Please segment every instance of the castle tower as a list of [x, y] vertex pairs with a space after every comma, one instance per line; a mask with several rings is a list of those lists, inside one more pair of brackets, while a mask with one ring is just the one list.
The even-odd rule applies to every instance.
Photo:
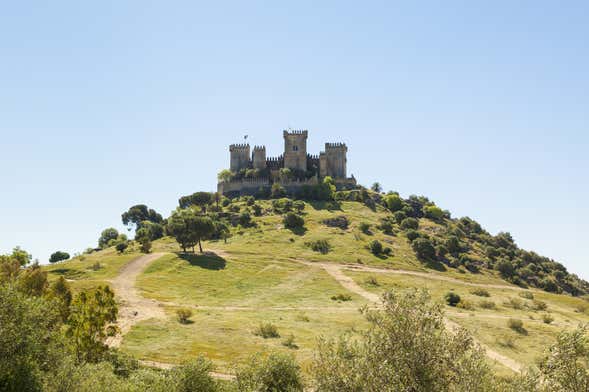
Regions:
[[326, 167], [326, 174], [334, 179], [339, 178], [347, 178], [347, 146], [343, 143], [325, 143]]
[[307, 130], [287, 131], [283, 131], [284, 141], [284, 167], [289, 169], [307, 171], [307, 142], [308, 132]]
[[230, 154], [230, 172], [236, 172], [248, 168], [249, 164], [250, 156], [250, 148], [249, 144], [233, 144], [229, 146]]
[[253, 153], [253, 168], [262, 170], [266, 168], [266, 150], [265, 146], [254, 146]]

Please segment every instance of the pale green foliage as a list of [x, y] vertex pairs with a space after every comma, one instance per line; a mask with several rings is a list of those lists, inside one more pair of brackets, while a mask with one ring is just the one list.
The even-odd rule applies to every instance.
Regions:
[[238, 369], [237, 374], [237, 384], [239, 392], [292, 392], [303, 391], [304, 387], [300, 366], [296, 362], [292, 356], [279, 353], [272, 353], [267, 356], [259, 354], [253, 356], [246, 365]]
[[217, 177], [220, 183], [221, 182], [229, 182], [231, 179], [233, 175], [231, 171], [227, 169], [224, 169], [218, 173]]
[[460, 330], [454, 335], [446, 331], [441, 304], [431, 303], [428, 292], [415, 290], [404, 294], [388, 292], [383, 296], [383, 310], [362, 310], [372, 327], [358, 339], [344, 336], [337, 340], [321, 340], [312, 368], [316, 389], [325, 392], [348, 392], [367, 391], [371, 392], [404, 391], [495, 391], [495, 384], [491, 372], [486, 362], [484, 353], [464, 330]]
[[71, 339], [71, 343], [76, 354], [79, 359], [92, 362], [99, 361], [107, 350], [107, 347], [104, 342], [107, 336], [113, 334], [116, 330], [113, 324], [116, 322], [118, 310], [113, 293], [107, 285], [93, 290], [80, 292], [75, 298], [72, 304], [66, 335]]

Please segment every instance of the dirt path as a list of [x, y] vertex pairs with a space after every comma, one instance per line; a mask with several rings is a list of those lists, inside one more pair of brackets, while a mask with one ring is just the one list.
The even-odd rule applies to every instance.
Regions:
[[135, 287], [136, 278], [142, 273], [149, 264], [164, 255], [166, 253], [154, 253], [141, 256], [133, 260], [124, 266], [118, 276], [110, 281], [117, 297], [119, 301], [119, 305], [118, 326], [120, 330], [119, 334], [109, 339], [106, 343], [112, 347], [116, 347], [120, 346], [123, 336], [130, 330], [132, 326], [140, 321], [152, 318], [164, 318], [165, 314], [162, 305], [156, 301], [142, 297]]
[[[360, 286], [351, 278], [345, 275], [342, 271], [345, 267], [336, 264], [326, 263], [309, 263], [305, 262], [305, 264], [310, 265], [320, 266], [345, 288], [350, 291], [361, 296], [371, 302], [376, 303], [380, 302], [380, 298], [377, 294], [369, 292]], [[517, 362], [493, 350], [487, 346], [479, 342], [477, 342], [486, 352], [487, 356], [516, 372], [520, 372], [522, 370], [522, 366]], [[455, 331], [462, 327], [458, 324], [445, 318], [446, 327], [451, 331]], [[373, 272], [377, 271], [374, 269], [369, 269]], [[390, 270], [379, 270], [388, 272]]]

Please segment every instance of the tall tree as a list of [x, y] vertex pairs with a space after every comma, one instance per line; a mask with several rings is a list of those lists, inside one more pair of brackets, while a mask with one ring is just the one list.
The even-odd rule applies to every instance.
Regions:
[[129, 208], [130, 209], [122, 214], [122, 223], [127, 226], [130, 226], [134, 225], [136, 229], [141, 228], [144, 221], [155, 223], [158, 224], [162, 224], [163, 220], [162, 216], [153, 209], [149, 208], [146, 205], [140, 204], [139, 205], [135, 205]]
[[201, 254], [202, 252], [202, 246], [201, 241], [210, 238], [215, 232], [216, 227], [210, 217], [200, 215], [189, 207], [188, 209], [177, 209], [168, 220], [168, 231], [177, 241], [182, 247], [184, 252], [189, 248], [194, 248], [198, 243]]

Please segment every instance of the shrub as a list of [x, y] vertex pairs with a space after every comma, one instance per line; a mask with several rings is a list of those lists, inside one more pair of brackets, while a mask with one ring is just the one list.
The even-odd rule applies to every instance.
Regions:
[[398, 194], [390, 194], [385, 196], [384, 196], [383, 200], [388, 209], [393, 212], [399, 211], [403, 206], [403, 201]]
[[389, 235], [393, 235], [394, 233], [393, 229], [393, 225], [389, 220], [383, 219], [380, 223], [378, 227], [382, 232]]
[[299, 201], [294, 201], [293, 206], [293, 207], [297, 212], [301, 213], [305, 208], [305, 204], [303, 201], [297, 200]]
[[309, 322], [310, 320], [310, 318], [305, 314], [298, 314], [295, 318], [296, 321]]
[[413, 230], [417, 230], [419, 226], [419, 223], [417, 219], [413, 218], [404, 218], [400, 225], [403, 230], [408, 230], [412, 229]]
[[531, 300], [534, 299], [534, 296], [532, 292], [527, 291], [523, 291], [519, 293], [519, 296], [523, 298]]
[[424, 215], [425, 217], [435, 221], [440, 221], [443, 219], [444, 215], [444, 211], [438, 207], [436, 206], [427, 206], [423, 208]]
[[[170, 376], [168, 380], [168, 384], [165, 388], [169, 390], [187, 392], [191, 391], [208, 392], [214, 392], [218, 390], [217, 382], [212, 377], [210, 374], [214, 369], [213, 365], [209, 360], [199, 356], [198, 358], [184, 365], [173, 368], [170, 372]], [[172, 385], [168, 385], [171, 381]]]
[[254, 204], [252, 207], [253, 213], [254, 211], [254, 216], [261, 216], [262, 214], [262, 207], [258, 204]]
[[124, 241], [126, 242], [121, 242], [116, 245], [116, 248], [117, 252], [122, 253], [126, 252], [125, 251], [128, 247], [128, 241]]
[[384, 254], [388, 256], [390, 256], [392, 253], [392, 249], [389, 247], [384, 247], [383, 251], [383, 255]]
[[447, 237], [445, 245], [448, 250], [451, 254], [456, 254], [460, 252], [462, 247], [461, 246], [460, 242], [457, 236], [452, 235], [452, 236]]
[[457, 294], [453, 292], [447, 292], [445, 295], [445, 300], [448, 305], [454, 307], [461, 301], [461, 297]]
[[524, 307], [524, 302], [517, 298], [510, 298], [508, 301], [504, 302], [504, 305], [508, 307], [510, 307], [517, 310], [522, 310]]
[[101, 265], [98, 261], [94, 263], [91, 267], [92, 270], [97, 271], [101, 269], [102, 267]]
[[406, 213], [402, 211], [398, 211], [393, 214], [393, 218], [396, 223], [399, 224], [407, 217]]
[[479, 302], [479, 306], [483, 309], [496, 309], [496, 306], [494, 302], [492, 301], [491, 301], [484, 300]]
[[435, 258], [435, 249], [431, 241], [425, 238], [416, 238], [412, 243], [412, 247], [416, 254], [419, 259], [424, 260], [431, 260]]
[[276, 325], [275, 325], [271, 323], [263, 323], [259, 325], [259, 327], [254, 331], [254, 335], [260, 336], [261, 337], [265, 339], [272, 338], [279, 338], [280, 336], [277, 329]]
[[550, 314], [546, 313], [542, 315], [542, 321], [546, 324], [551, 324], [554, 320], [554, 319]]
[[281, 214], [286, 213], [292, 211], [293, 207], [293, 201], [287, 198], [279, 198], [281, 199], [273, 200], [272, 202], [272, 206], [275, 213]]
[[448, 253], [448, 251], [445, 245], [443, 244], [437, 244], [435, 248], [436, 256], [440, 259], [444, 259], [445, 257]]
[[301, 369], [292, 356], [279, 353], [272, 353], [267, 356], [257, 354], [250, 358], [246, 365], [238, 368], [236, 376], [237, 390], [247, 392], [252, 392], [256, 391], [265, 392], [283, 391], [288, 392], [301, 392], [305, 389], [301, 373]]
[[249, 227], [251, 224], [251, 216], [248, 212], [244, 212], [239, 216], [238, 223], [243, 227]]
[[331, 297], [331, 300], [342, 302], [351, 301], [352, 299], [351, 295], [347, 294], [343, 294], [341, 293]]
[[176, 310], [176, 313], [178, 321], [182, 324], [187, 324], [190, 322], [190, 318], [193, 314], [193, 312], [189, 309], [184, 308]]
[[406, 236], [409, 241], [412, 242], [416, 239], [419, 238], [420, 234], [415, 230], [409, 229], [411, 230], [406, 231]]
[[371, 234], [370, 229], [371, 225], [365, 222], [361, 222], [358, 227], [360, 231], [364, 233], [365, 234]]
[[322, 254], [326, 254], [330, 251], [331, 247], [330, 243], [326, 240], [322, 239], [324, 240], [319, 240], [308, 242], [305, 245], [309, 247], [314, 251], [318, 252]]
[[280, 184], [276, 183], [274, 183], [271, 188], [271, 197], [275, 199], [277, 198], [281, 198], [285, 196], [286, 196], [286, 190]]
[[296, 349], [300, 348], [298, 346], [295, 342], [295, 338], [293, 334], [290, 334], [283, 342], [282, 340], [282, 345], [288, 348], [292, 349]]
[[548, 306], [547, 306], [546, 302], [538, 300], [533, 300], [532, 307], [533, 310], [539, 311], [543, 311], [547, 310]]
[[378, 256], [379, 255], [383, 252], [383, 247], [381, 243], [377, 240], [374, 240], [369, 243], [368, 247], [371, 253]]
[[471, 291], [471, 294], [482, 297], [490, 297], [490, 293], [485, 289], [479, 288]]
[[336, 227], [341, 229], [344, 230], [348, 228], [349, 224], [347, 217], [342, 215], [343, 216], [340, 216], [323, 220], [322, 223], [329, 227]]
[[456, 307], [467, 310], [474, 310], [475, 308], [474, 304], [472, 302], [465, 299], [461, 299], [457, 305], [456, 306]]
[[509, 328], [521, 334], [525, 334], [527, 332], [526, 331], [521, 320], [517, 319], [510, 318], [507, 323]]
[[374, 276], [370, 276], [366, 278], [365, 283], [372, 286], [378, 286], [380, 285], [376, 277]]
[[283, 225], [284, 223], [285, 228], [292, 229], [301, 229], [304, 225], [305, 222], [303, 218], [295, 213], [291, 212], [289, 212], [284, 216], [283, 221]]

